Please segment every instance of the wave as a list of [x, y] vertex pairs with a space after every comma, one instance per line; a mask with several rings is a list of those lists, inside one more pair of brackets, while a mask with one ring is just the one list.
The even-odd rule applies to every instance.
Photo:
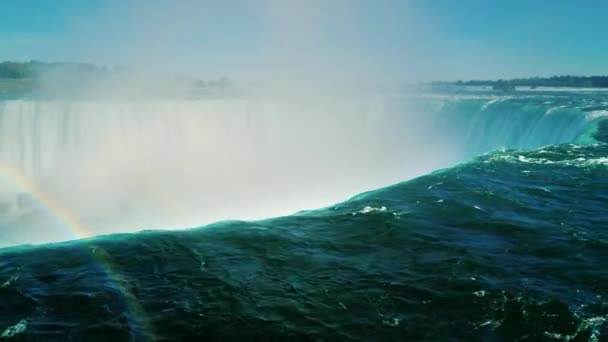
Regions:
[[[587, 145], [563, 144], [531, 150], [514, 149], [489, 153], [452, 167], [384, 188], [365, 193], [337, 205], [278, 218], [249, 222], [222, 222], [197, 229], [178, 231], [149, 231], [134, 235], [114, 235], [88, 240], [30, 248], [14, 248], [1, 251], [0, 280], [8, 279], [0, 290], [0, 326], [27, 339], [142, 339], [173, 340], [199, 338], [230, 340], [256, 339], [439, 340], [602, 340], [606, 334], [608, 273], [601, 267], [608, 258], [607, 204], [607, 163], [597, 162], [608, 156], [608, 144], [596, 143]], [[99, 255], [122, 276], [107, 278], [98, 266]], [[136, 298], [139, 308], [134, 311], [131, 299]]]

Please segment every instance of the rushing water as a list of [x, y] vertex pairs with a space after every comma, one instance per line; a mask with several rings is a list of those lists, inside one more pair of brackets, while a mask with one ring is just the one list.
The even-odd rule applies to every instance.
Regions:
[[[290, 214], [299, 210], [323, 207], [365, 191], [401, 181], [458, 163], [480, 154], [502, 148], [530, 148], [573, 141], [590, 129], [594, 115], [581, 111], [580, 106], [595, 106], [602, 97], [546, 94], [537, 96], [508, 97], [491, 94], [453, 94], [420, 96], [372, 95], [353, 98], [290, 99], [252, 98], [201, 100], [144, 100], [122, 101], [96, 100], [7, 100], [0, 103], [0, 206], [5, 212], [0, 221], [0, 245], [61, 241], [95, 235], [155, 228], [185, 228], [227, 219], [257, 219]], [[65, 215], [80, 229], [66, 228]], [[30, 180], [28, 185], [16, 182], [16, 178]]]
[[183, 227], [219, 219], [277, 215], [293, 210], [335, 203], [353, 193], [429, 173], [415, 179], [359, 195], [338, 204], [273, 219], [222, 222], [196, 229], [122, 234], [34, 247], [13, 247], [0, 250], [0, 334], [23, 340], [175, 340], [191, 338], [226, 339], [401, 340], [603, 340], [608, 334], [608, 211], [608, 148], [605, 143], [607, 98], [602, 92], [532, 92], [509, 95], [475, 92], [375, 97], [366, 99], [300, 103], [238, 99], [197, 101], [115, 102], [4, 101], [0, 109], [0, 158], [38, 191], [32, 195], [7, 178], [0, 241], [3, 245], [73, 239], [86, 227], [90, 233], [138, 230], [144, 227]]

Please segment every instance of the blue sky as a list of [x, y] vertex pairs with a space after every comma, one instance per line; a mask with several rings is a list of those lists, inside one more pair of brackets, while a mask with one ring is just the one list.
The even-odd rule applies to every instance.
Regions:
[[[3, 0], [0, 13], [0, 60], [84, 61], [98, 64], [157, 69], [208, 77], [228, 76], [235, 79], [256, 79], [265, 74], [306, 75], [312, 73], [358, 74], [360, 79], [383, 79], [399, 81], [445, 79], [502, 78], [538, 75], [569, 74], [608, 74], [608, 27], [605, 23], [608, 1], [530, 0], [359, 0], [307, 1], [285, 0], [184, 0], [176, 1], [140, 0]], [[299, 69], [301, 74], [290, 73]]]

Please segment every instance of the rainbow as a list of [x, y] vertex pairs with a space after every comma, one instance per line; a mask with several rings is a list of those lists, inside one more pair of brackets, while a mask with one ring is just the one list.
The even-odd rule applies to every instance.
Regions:
[[[30, 196], [56, 219], [61, 226], [66, 228], [70, 233], [74, 235], [74, 239], [82, 239], [94, 237], [96, 234], [85, 225], [81, 223], [77, 217], [46, 193], [37, 185], [35, 181], [12, 166], [0, 163], [0, 178], [9, 182], [20, 190], [25, 192]], [[95, 260], [115, 288], [119, 290], [123, 297], [132, 319], [129, 323], [132, 329], [137, 329], [146, 340], [152, 340], [154, 336], [153, 330], [148, 323], [145, 311], [138, 300], [128, 288], [124, 286], [125, 280], [124, 276], [117, 272], [117, 267], [113, 266], [110, 260], [104, 255], [107, 253], [98, 253], [95, 247], [90, 252], [91, 257]]]

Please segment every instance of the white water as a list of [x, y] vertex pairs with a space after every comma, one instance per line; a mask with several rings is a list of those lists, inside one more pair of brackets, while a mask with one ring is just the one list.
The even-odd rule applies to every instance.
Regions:
[[[480, 151], [466, 147], [471, 143], [479, 145], [479, 134], [487, 131], [484, 149], [524, 145], [543, 145], [573, 138], [548, 134], [531, 142], [513, 141], [520, 126], [505, 121], [504, 112], [495, 118], [484, 112], [496, 104], [478, 104], [466, 113], [453, 113], [446, 119], [445, 105], [433, 104], [435, 109], [410, 109], [404, 101], [388, 102], [377, 97], [356, 99], [277, 100], [263, 99], [101, 101], [41, 101], [15, 100], [0, 102], [0, 162], [16, 168], [35, 181], [45, 194], [96, 234], [136, 231], [149, 228], [185, 228], [225, 219], [254, 219], [289, 214], [298, 210], [325, 206], [345, 199], [360, 192], [391, 184], [461, 161]], [[0, 224], [0, 245], [57, 241], [79, 237], [29, 199], [6, 176], [2, 176], [2, 220]], [[534, 128], [537, 132], [543, 131], [545, 113], [539, 113]], [[566, 131], [572, 122], [561, 120], [561, 126], [551, 128]]]

